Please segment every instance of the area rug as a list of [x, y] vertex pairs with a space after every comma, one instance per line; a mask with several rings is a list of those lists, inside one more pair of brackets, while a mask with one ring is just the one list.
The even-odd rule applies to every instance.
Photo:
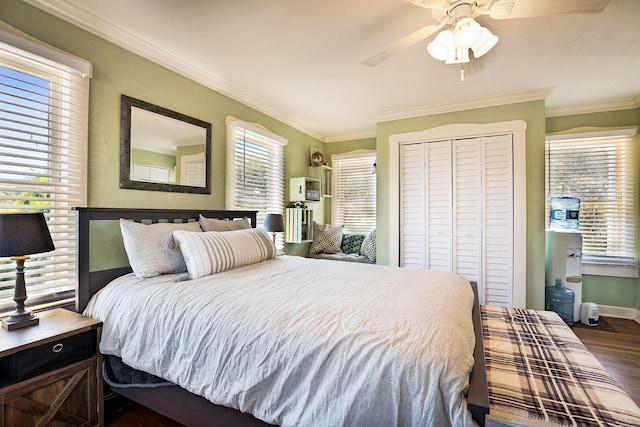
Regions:
[[589, 329], [600, 330], [617, 333], [619, 332], [612, 326], [608, 323], [606, 319], [601, 316], [599, 318], [598, 325], [596, 326], [588, 326], [580, 322], [574, 322], [573, 327], [584, 328]]

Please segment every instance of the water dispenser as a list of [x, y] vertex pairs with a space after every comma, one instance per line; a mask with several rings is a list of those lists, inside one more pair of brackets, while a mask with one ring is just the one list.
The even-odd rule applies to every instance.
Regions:
[[573, 316], [574, 321], [579, 322], [581, 316], [580, 309], [582, 302], [582, 274], [581, 270], [582, 262], [582, 234], [573, 232], [546, 231], [546, 238], [545, 263], [545, 283], [547, 287], [555, 286], [557, 280], [561, 281], [563, 287], [570, 289], [574, 293]]

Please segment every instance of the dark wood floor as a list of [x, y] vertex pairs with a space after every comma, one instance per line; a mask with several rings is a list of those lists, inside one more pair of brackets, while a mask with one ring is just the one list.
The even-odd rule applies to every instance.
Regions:
[[609, 318], [606, 319], [619, 333], [591, 329], [574, 327], [573, 331], [594, 355], [621, 387], [640, 407], [640, 324], [632, 320]]
[[[607, 370], [610, 374], [638, 405], [640, 405], [640, 325], [632, 320], [608, 318], [606, 319], [618, 332], [610, 332], [600, 330], [574, 327], [573, 329], [576, 334]], [[116, 414], [109, 417], [105, 420], [106, 427], [177, 427], [179, 424], [139, 405], [132, 404]]]
[[182, 425], [157, 413], [137, 404], [133, 403], [116, 413], [105, 416], [105, 427], [180, 427]]

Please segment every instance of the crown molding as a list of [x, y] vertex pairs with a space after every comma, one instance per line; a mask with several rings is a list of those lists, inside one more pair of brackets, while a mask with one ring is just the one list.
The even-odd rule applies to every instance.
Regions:
[[548, 87], [536, 90], [510, 93], [487, 97], [464, 100], [449, 103], [437, 104], [429, 106], [387, 112], [374, 116], [377, 122], [381, 122], [418, 117], [446, 113], [497, 106], [508, 104], [537, 100], [546, 99], [552, 91], [553, 87]]
[[272, 117], [308, 135], [325, 142], [326, 136], [320, 132], [297, 120], [273, 108], [260, 100], [233, 86], [216, 76], [190, 64], [122, 29], [64, 0], [22, 0], [26, 3], [100, 37], [140, 56], [233, 99]]
[[373, 138], [377, 137], [376, 129], [370, 129], [368, 130], [357, 131], [351, 132], [340, 133], [328, 135], [327, 134], [325, 142], [327, 143], [331, 143], [349, 141], [369, 138]]
[[640, 94], [634, 98], [614, 101], [608, 101], [586, 105], [573, 106], [550, 108], [546, 109], [545, 114], [546, 117], [553, 117], [583, 114], [602, 112], [639, 108], [640, 106]]

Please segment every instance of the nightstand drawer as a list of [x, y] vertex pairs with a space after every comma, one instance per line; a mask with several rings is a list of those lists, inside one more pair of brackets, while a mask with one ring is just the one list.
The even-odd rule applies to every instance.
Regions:
[[0, 359], [0, 374], [4, 378], [17, 382], [45, 373], [88, 358], [96, 353], [96, 339], [95, 330], [88, 331], [22, 351]]

